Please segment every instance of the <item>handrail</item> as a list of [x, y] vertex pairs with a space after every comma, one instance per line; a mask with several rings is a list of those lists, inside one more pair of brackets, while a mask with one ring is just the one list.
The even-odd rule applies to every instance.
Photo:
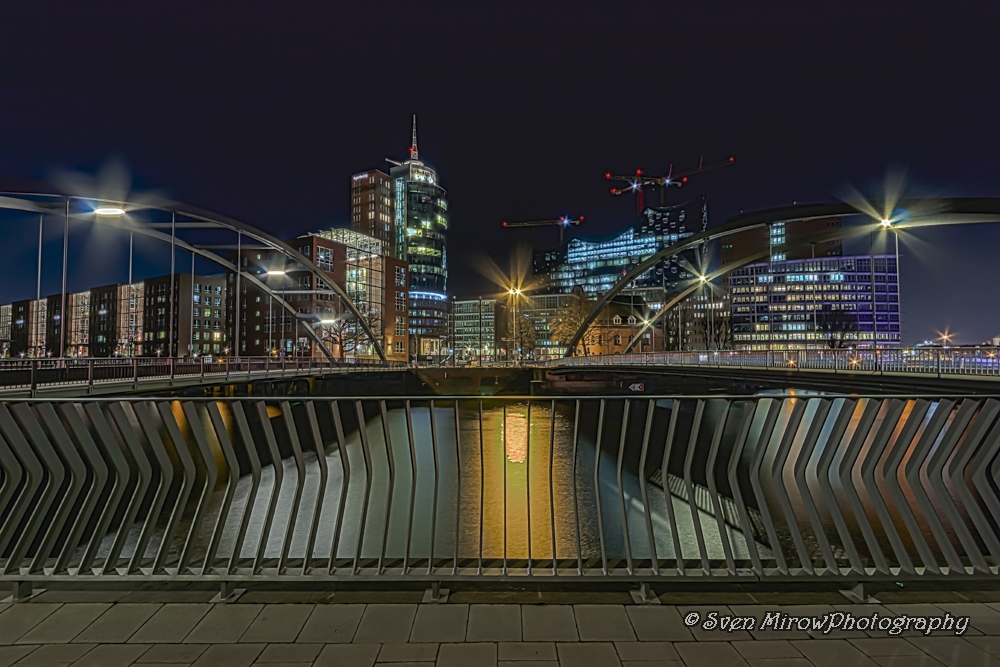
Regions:
[[510, 581], [545, 578], [548, 582], [667, 581], [715, 585], [722, 582], [803, 581], [853, 583], [952, 578], [995, 579], [1000, 558], [1000, 491], [1000, 398], [977, 396], [762, 396], [502, 397], [175, 398], [0, 400], [0, 581], [22, 586], [63, 581], [80, 586], [135, 586], [164, 581], [220, 585], [310, 581]]

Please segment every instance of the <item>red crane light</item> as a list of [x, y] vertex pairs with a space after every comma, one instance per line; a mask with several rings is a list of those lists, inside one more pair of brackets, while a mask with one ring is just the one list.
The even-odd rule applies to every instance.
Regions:
[[642, 173], [643, 173], [641, 169], [637, 169], [636, 171], [636, 175], [642, 175]]
[[606, 179], [610, 180], [611, 178], [611, 172], [606, 172], [605, 177]]
[[507, 222], [505, 221], [504, 220], [502, 224], [505, 228], [507, 226]]

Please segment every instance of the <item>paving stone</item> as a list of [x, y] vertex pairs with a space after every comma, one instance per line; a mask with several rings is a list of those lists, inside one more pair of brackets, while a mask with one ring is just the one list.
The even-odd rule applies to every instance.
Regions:
[[795, 648], [818, 667], [872, 667], [877, 664], [865, 655], [845, 639], [830, 639], [825, 641], [805, 640], [791, 642]]
[[31, 653], [39, 648], [38, 646], [20, 645], [16, 646], [4, 646], [0, 647], [0, 667], [8, 667]]
[[813, 663], [803, 657], [794, 657], [790, 658], [766, 658], [751, 660], [749, 664], [753, 667], [814, 667]]
[[573, 607], [569, 605], [526, 605], [521, 607], [522, 625], [522, 639], [526, 642], [549, 641], [579, 641]]
[[132, 664], [150, 648], [144, 645], [112, 644], [98, 645], [75, 663], [73, 667], [125, 667]]
[[966, 640], [982, 650], [995, 656], [1000, 656], [1000, 638], [989, 636], [978, 636], [974, 637], [965, 637]]
[[108, 643], [120, 643], [125, 642], [148, 620], [160, 609], [161, 604], [117, 604], [112, 606], [74, 638], [73, 642]]
[[193, 667], [248, 667], [253, 664], [255, 660], [265, 647], [261, 644], [216, 644], [211, 646], [193, 663]]
[[18, 640], [19, 643], [65, 643], [70, 641], [78, 634], [108, 609], [112, 605], [105, 603], [76, 603], [65, 604], [43, 620]]
[[470, 605], [467, 636], [466, 641], [473, 642], [520, 642], [522, 638], [521, 629], [521, 605]]
[[711, 605], [713, 606], [692, 606], [678, 607], [678, 611], [682, 619], [689, 614], [695, 613], [699, 614], [699, 620], [695, 625], [687, 627], [696, 641], [726, 641], [747, 640], [751, 639], [751, 635], [746, 631], [731, 632], [722, 629], [718, 623], [713, 630], [703, 630], [703, 625], [709, 617], [709, 613], [715, 613], [719, 619], [728, 616], [734, 616], [732, 610], [725, 606]]
[[95, 644], [50, 644], [42, 646], [31, 652], [31, 654], [21, 660], [19, 664], [46, 663], [56, 664], [59, 663], [71, 663], [83, 657], [86, 653], [95, 648]]
[[297, 642], [342, 643], [350, 643], [354, 637], [365, 609], [365, 605], [341, 604], [317, 605], [297, 636]]
[[208, 643], [217, 644], [238, 642], [254, 620], [261, 612], [263, 605], [223, 604], [216, 604], [183, 641], [187, 643]]
[[324, 647], [314, 663], [314, 667], [373, 667], [380, 649], [380, 644], [365, 644], [361, 643], [345, 644], [330, 644]]
[[[498, 667], [560, 667], [560, 663], [555, 660], [551, 661], [541, 660], [532, 660], [528, 661], [498, 661]], [[649, 665], [646, 667], [654, 667]], [[393, 667], [397, 667], [394, 664]]]
[[720, 642], [679, 642], [674, 644], [674, 648], [682, 658], [686, 667], [748, 667], [748, 663], [744, 660], [731, 644]]
[[304, 604], [267, 604], [260, 612], [240, 639], [239, 642], [271, 643], [294, 642], [316, 605]]
[[621, 663], [613, 644], [609, 642], [589, 642], [585, 643], [558, 643], [556, 646], [559, 658], [560, 667], [620, 667]]
[[848, 641], [863, 653], [871, 657], [882, 657], [912, 655], [924, 655], [923, 651], [903, 638], [881, 637], [883, 638], [852, 639]]
[[498, 643], [498, 658], [501, 662], [508, 661], [541, 661], [558, 660], [554, 642], [517, 642], [515, 643]]
[[366, 608], [354, 637], [354, 641], [360, 643], [400, 643], [408, 641], [418, 605], [414, 604], [382, 604], [378, 605], [370, 605]]
[[641, 606], [631, 605], [625, 607], [635, 633], [639, 641], [689, 641], [693, 639], [691, 633], [684, 625], [683, 620], [676, 607], [670, 606]]
[[152, 663], [172, 663], [189, 664], [197, 660], [209, 645], [183, 644], [154, 644], [137, 660], [137, 664]]
[[429, 604], [419, 606], [412, 624], [412, 628], [409, 638], [409, 642], [460, 642], [465, 641], [467, 624], [469, 615], [469, 606], [464, 604]]
[[0, 615], [0, 644], [12, 644], [46, 618], [59, 609], [63, 605], [56, 603], [20, 603], [11, 606]]
[[801, 657], [801, 653], [785, 640], [754, 640], [750, 641], [731, 641], [732, 646], [746, 659], [751, 661], [762, 659], [794, 658]]
[[927, 654], [947, 665], [974, 665], [981, 667], [1000, 665], [1000, 658], [988, 653], [961, 637], [912, 637], [907, 640]]
[[941, 603], [934, 605], [954, 616], [969, 616], [971, 620], [971, 626], [985, 635], [1000, 635], [1000, 612], [984, 604], [974, 603]]
[[623, 662], [630, 661], [659, 661], [670, 660], [679, 661], [680, 657], [670, 642], [615, 642], [614, 644], [619, 657]]
[[447, 643], [440, 645], [436, 667], [467, 667], [473, 665], [477, 667], [497, 667], [497, 645], [493, 643]]
[[632, 628], [631, 623], [623, 605], [574, 605], [574, 612], [581, 641], [636, 641], [635, 633]]
[[383, 644], [378, 654], [377, 662], [387, 662], [395, 663], [408, 662], [433, 662], [437, 659], [438, 643], [394, 643], [390, 644]]
[[165, 604], [144, 624], [128, 639], [129, 643], [180, 643], [198, 623], [215, 605], [203, 604], [182, 603], [180, 604]]
[[945, 667], [942, 663], [938, 661], [926, 654], [906, 656], [881, 656], [873, 657], [872, 660], [881, 667]]
[[256, 663], [266, 663], [270, 664], [279, 663], [311, 663], [317, 658], [324, 645], [312, 643], [313, 644], [276, 644], [268, 645], [256, 659]]

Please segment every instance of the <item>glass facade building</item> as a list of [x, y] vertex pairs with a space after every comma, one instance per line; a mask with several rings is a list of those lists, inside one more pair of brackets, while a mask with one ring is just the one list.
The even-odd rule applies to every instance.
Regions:
[[821, 349], [835, 347], [870, 347], [898, 346], [900, 342], [899, 276], [896, 256], [890, 255], [862, 255], [831, 258], [763, 262], [735, 270], [730, 274], [731, 317], [735, 349], [754, 350]]
[[399, 241], [405, 248], [405, 258], [409, 264], [409, 332], [417, 347], [410, 352], [422, 355], [444, 354], [447, 348], [449, 305], [447, 298], [447, 257], [446, 236], [449, 224], [447, 193], [439, 184], [436, 172], [416, 159], [416, 150], [411, 148], [411, 159], [390, 170], [394, 192], [394, 222], [397, 232], [406, 237]]
[[491, 360], [495, 358], [496, 350], [495, 314], [497, 303], [496, 299], [485, 298], [482, 299], [457, 300], [453, 302], [453, 324], [454, 350], [457, 358], [467, 360]]
[[[535, 275], [547, 278], [546, 291], [554, 293], [569, 293], [578, 285], [589, 295], [606, 292], [628, 271], [647, 258], [665, 248], [706, 229], [708, 219], [706, 195], [701, 195], [686, 204], [668, 207], [648, 207], [634, 224], [612, 238], [601, 240], [572, 239], [556, 249], [535, 251], [533, 264]], [[677, 256], [663, 260], [637, 278], [633, 286], [636, 291], [654, 291], [660, 294], [677, 292], [678, 283], [694, 277], [681, 264]]]

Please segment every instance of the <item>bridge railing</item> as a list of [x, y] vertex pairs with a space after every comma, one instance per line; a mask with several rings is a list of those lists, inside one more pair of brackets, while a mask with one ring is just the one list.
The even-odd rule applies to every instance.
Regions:
[[76, 386], [90, 393], [95, 385], [132, 383], [137, 388], [146, 380], [188, 380], [204, 378], [222, 379], [286, 375], [302, 372], [346, 372], [361, 369], [383, 369], [405, 366], [404, 362], [383, 362], [364, 359], [346, 359], [342, 361], [333, 361], [322, 358], [296, 357], [187, 357], [179, 358], [133, 357], [129, 358], [76, 358], [0, 359], [0, 388], [36, 390], [40, 387]]
[[94, 586], [169, 580], [242, 583], [306, 580], [507, 580], [512, 577], [560, 580], [845, 581], [995, 578], [1000, 557], [1000, 400], [984, 397], [885, 396], [815, 397], [659, 397], [462, 398], [142, 399], [12, 400], [0, 402], [0, 580], [18, 585], [64, 580]]
[[937, 375], [1000, 376], [1000, 349], [992, 347], [976, 348], [930, 348], [827, 350], [749, 351], [714, 350], [710, 351], [665, 352], [580, 356], [545, 361], [546, 366], [604, 366], [637, 365], [753, 368], [820, 370], [834, 372], [913, 373]]

